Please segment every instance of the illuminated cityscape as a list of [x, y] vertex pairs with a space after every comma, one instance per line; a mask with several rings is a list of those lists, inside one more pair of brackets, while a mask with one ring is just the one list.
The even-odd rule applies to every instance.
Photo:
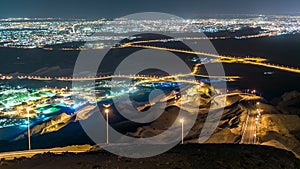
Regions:
[[[200, 107], [211, 103], [211, 109], [216, 111], [221, 108], [226, 109], [240, 101], [242, 107], [241, 110], [248, 113], [239, 117], [241, 122], [238, 129], [241, 136], [240, 144], [258, 144], [261, 138], [259, 127], [264, 110], [253, 103], [259, 103], [263, 98], [256, 89], [242, 89], [230, 90], [222, 88], [214, 88], [210, 83], [226, 82], [231, 84], [244, 78], [236, 72], [232, 75], [209, 75], [202, 72], [203, 66], [217, 63], [237, 65], [251, 65], [272, 70], [264, 72], [264, 75], [271, 75], [276, 71], [291, 73], [296, 75], [300, 73], [299, 68], [269, 63], [269, 59], [261, 57], [249, 56], [245, 57], [229, 55], [221, 55], [200, 51], [188, 50], [172, 44], [185, 41], [219, 40], [223, 41], [233, 39], [238, 40], [258, 38], [263, 38], [297, 34], [299, 33], [299, 17], [285, 16], [266, 16], [260, 15], [237, 19], [233, 18], [219, 19], [159, 20], [130, 20], [123, 18], [112, 20], [103, 19], [94, 21], [90, 21], [82, 19], [70, 20], [54, 19], [50, 18], [44, 19], [14, 18], [1, 20], [1, 47], [15, 49], [40, 48], [46, 51], [55, 50], [52, 46], [71, 43], [84, 42], [89, 42], [76, 47], [68, 46], [58, 47], [59, 50], [71, 51], [92, 50], [103, 50], [107, 48], [110, 50], [147, 49], [172, 52], [189, 55], [201, 55], [201, 59], [193, 57], [188, 61], [192, 64], [190, 73], [165, 75], [157, 74], [113, 74], [100, 74], [96, 76], [43, 76], [31, 74], [1, 74], [1, 80], [6, 83], [1, 86], [0, 117], [0, 127], [4, 130], [14, 128], [15, 132], [7, 135], [1, 139], [17, 139], [20, 133], [33, 130], [31, 135], [58, 132], [70, 123], [87, 120], [91, 117], [97, 105], [101, 107], [107, 104], [111, 104], [114, 99], [121, 100], [128, 94], [134, 98], [145, 97], [155, 89], [159, 89], [165, 92], [166, 97], [157, 96], [160, 100], [145, 102], [135, 102], [136, 109], [141, 112], [157, 104], [166, 102], [167, 107], [174, 106], [179, 107], [188, 112], [195, 113], [192, 104], [200, 98]], [[126, 37], [123, 33], [138, 32], [150, 32], [169, 31], [184, 33], [182, 37], [170, 38], [152, 38], [148, 39], [141, 36]], [[53, 82], [56, 86], [34, 87], [24, 87], [27, 81], [41, 83]], [[197, 31], [207, 33], [207, 37], [186, 36], [185, 33], [197, 33]], [[112, 32], [114, 35], [98, 36], [98, 32]], [[83, 84], [75, 87], [69, 86], [69, 82]], [[198, 29], [185, 29], [190, 23]], [[245, 30], [255, 30], [254, 32], [234, 33]], [[181, 143], [185, 142], [183, 129]], [[223, 31], [234, 32], [232, 34], [222, 33]], [[21, 85], [11, 85], [15, 81]], [[65, 86], [57, 84], [67, 82]], [[182, 128], [185, 120], [181, 120]], [[181, 87], [185, 89], [178, 91]], [[45, 126], [40, 129], [41, 124]], [[106, 107], [105, 111], [110, 111]], [[202, 97], [197, 98], [198, 94]]]
[[[175, 19], [171, 20], [132, 20], [124, 18], [120, 18], [113, 20], [102, 19], [92, 21], [83, 19], [69, 20], [50, 18], [20, 18], [0, 19], [0, 36], [1, 34], [0, 45], [3, 47], [30, 48], [44, 48], [48, 49], [47, 45], [61, 44], [70, 42], [93, 41], [99, 41], [103, 42], [88, 47], [99, 49], [109, 47], [111, 40], [121, 40], [125, 38], [122, 34], [130, 32], [170, 31], [187, 32], [191, 31], [195, 32], [214, 33], [225, 31], [235, 32], [247, 28], [257, 29], [258, 31], [248, 35], [233, 36], [237, 39], [256, 38], [266, 36], [278, 36], [286, 34], [292, 34], [299, 33], [300, 31], [299, 21], [300, 17], [296, 16], [256, 15], [258, 16], [252, 15], [248, 16], [245, 16], [238, 19], [231, 17], [226, 18], [198, 19], [179, 20]], [[90, 36], [96, 33], [108, 33], [112, 32], [115, 34], [120, 34], [119, 36], [98, 36], [100, 37]], [[195, 25], [198, 29], [196, 30], [184, 30], [187, 24]], [[222, 39], [231, 38], [226, 36], [212, 37], [212, 39]], [[193, 37], [181, 37], [188, 39]], [[83, 50], [83, 46], [77, 50]]]
[[[300, 67], [299, 63], [300, 17], [296, 0], [287, 2], [256, 0], [244, 2], [220, 1], [216, 2], [192, 1], [183, 2], [177, 1], [129, 2], [104, 2], [104, 0], [87, 4], [77, 0], [67, 1], [21, 2], [16, 3], [6, 2], [0, 4], [0, 169], [91, 168], [95, 169], [126, 168], [233, 168], [300, 168]], [[162, 12], [145, 12], [156, 9]]]

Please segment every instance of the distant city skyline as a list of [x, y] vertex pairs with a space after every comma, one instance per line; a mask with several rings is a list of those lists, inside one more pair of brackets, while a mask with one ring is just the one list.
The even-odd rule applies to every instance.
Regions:
[[31, 18], [37, 17], [42, 18], [46, 17], [63, 18], [115, 18], [134, 13], [143, 12], [161, 12], [173, 14], [185, 18], [193, 18], [200, 17], [204, 15], [229, 14], [286, 14], [295, 15], [300, 14], [299, 5], [300, 7], [300, 1], [296, 0], [289, 0], [285, 1], [279, 0], [254, 0], [250, 1], [228, 0], [227, 1], [219, 0], [214, 1], [208, 0], [203, 0], [197, 1], [193, 0], [177, 1], [166, 0], [162, 1], [158, 0], [147, 1], [129, 0], [124, 1], [120, 0], [109, 0], [91, 1], [69, 0], [60, 1], [56, 0], [32, 0], [28, 1], [16, 0], [5, 0], [0, 2], [0, 18], [28, 17]]

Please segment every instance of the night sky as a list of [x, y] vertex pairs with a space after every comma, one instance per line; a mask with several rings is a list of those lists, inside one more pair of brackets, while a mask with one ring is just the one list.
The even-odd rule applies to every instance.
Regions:
[[131, 0], [74, 0], [0, 0], [0, 18], [19, 17], [33, 17], [78, 18], [113, 18], [139, 12], [163, 12], [177, 15], [186, 18], [192, 18], [205, 15], [218, 14], [300, 14], [300, 0], [179, 0]]

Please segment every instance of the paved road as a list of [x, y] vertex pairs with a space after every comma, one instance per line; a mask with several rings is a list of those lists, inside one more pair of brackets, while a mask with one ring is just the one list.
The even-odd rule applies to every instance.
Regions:
[[247, 115], [243, 131], [241, 142], [243, 144], [255, 144], [256, 142], [256, 124], [256, 120], [257, 114], [256, 109], [250, 106], [246, 107], [245, 108], [247, 112]]

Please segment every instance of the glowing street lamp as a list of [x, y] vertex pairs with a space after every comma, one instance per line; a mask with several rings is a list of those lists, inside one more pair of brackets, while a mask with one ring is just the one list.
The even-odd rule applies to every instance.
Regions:
[[108, 108], [112, 105], [110, 104], [104, 104], [102, 105], [106, 108]]
[[257, 102], [256, 104], [258, 108], [260, 114], [260, 102]]
[[27, 131], [28, 133], [28, 150], [31, 150], [31, 139], [30, 136], [31, 138], [30, 134], [31, 136], [30, 131], [30, 117], [29, 119], [30, 115], [29, 113], [30, 111], [30, 107], [28, 107], [26, 108], [27, 114], [28, 129]]
[[257, 133], [256, 135], [258, 128], [258, 121], [261, 115], [260, 110], [260, 102], [257, 102], [256, 105], [258, 106], [257, 110], [258, 116], [257, 114], [255, 125], [256, 125], [255, 128], [256, 126], [255, 130], [254, 139], [254, 144], [256, 144], [257, 137]]
[[108, 133], [109, 135], [108, 130], [108, 119], [109, 109], [105, 109], [106, 119], [106, 144], [109, 144], [109, 138]]
[[184, 119], [182, 118], [180, 119], [181, 127], [181, 144], [185, 143], [184, 142]]

